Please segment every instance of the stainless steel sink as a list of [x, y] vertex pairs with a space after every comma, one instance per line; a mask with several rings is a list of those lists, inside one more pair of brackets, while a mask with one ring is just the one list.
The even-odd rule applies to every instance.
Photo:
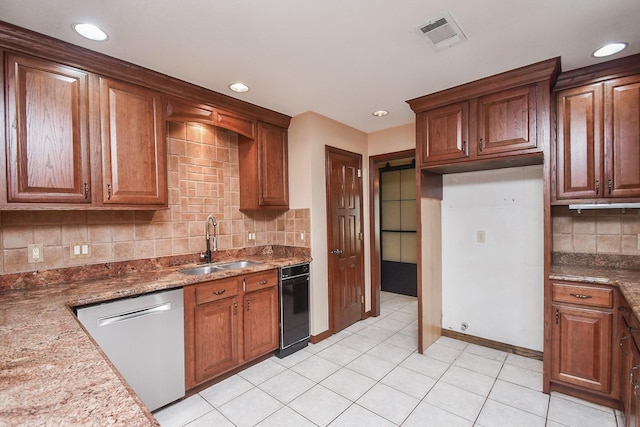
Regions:
[[259, 264], [257, 262], [244, 260], [239, 261], [221, 262], [202, 265], [195, 267], [179, 270], [180, 273], [191, 275], [202, 275], [211, 273], [222, 270], [236, 269], [243, 268]]
[[236, 261], [220, 263], [217, 263], [216, 266], [221, 269], [232, 269], [243, 268], [259, 264], [256, 262], [246, 260], [242, 260], [240, 261]]
[[211, 273], [222, 270], [222, 269], [215, 265], [209, 264], [196, 267], [179, 270], [180, 273], [191, 275], [202, 275]]

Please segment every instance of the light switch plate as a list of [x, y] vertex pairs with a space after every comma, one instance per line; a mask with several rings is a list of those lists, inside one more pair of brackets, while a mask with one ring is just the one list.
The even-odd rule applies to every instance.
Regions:
[[477, 242], [480, 243], [485, 243], [486, 239], [486, 232], [483, 230], [478, 230], [477, 233]]

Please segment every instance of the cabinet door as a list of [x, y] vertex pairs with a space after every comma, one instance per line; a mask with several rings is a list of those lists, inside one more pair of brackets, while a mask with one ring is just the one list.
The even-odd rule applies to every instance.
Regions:
[[479, 98], [478, 103], [478, 145], [477, 156], [483, 156], [509, 152], [533, 149], [537, 147], [536, 126], [536, 86], [532, 85], [503, 91]]
[[105, 78], [100, 78], [100, 104], [102, 143], [103, 175], [103, 194], [102, 203], [107, 204], [134, 205], [167, 205], [165, 127], [160, 94], [151, 90]]
[[238, 345], [238, 300], [234, 298], [228, 298], [223, 300], [196, 306], [194, 315], [195, 367], [195, 381], [200, 383], [236, 366], [239, 362]]
[[259, 123], [258, 128], [258, 158], [259, 202], [259, 206], [280, 207], [288, 208], [288, 158], [287, 133], [285, 129], [275, 126], [263, 123]]
[[604, 190], [602, 163], [603, 159], [603, 128], [602, 111], [603, 93], [601, 83], [562, 91], [557, 94], [557, 127], [556, 176], [557, 183], [556, 194], [557, 199], [578, 198], [591, 198], [600, 197]]
[[277, 287], [272, 287], [264, 290], [250, 292], [245, 295], [244, 308], [244, 356], [245, 360], [249, 360], [274, 350], [278, 347], [279, 340], [278, 335], [278, 310]]
[[7, 124], [7, 170], [8, 202], [29, 202], [90, 203], [89, 191], [90, 183], [88, 116], [88, 75], [84, 71], [43, 60], [20, 55], [7, 54], [6, 61], [7, 94], [6, 98]]
[[557, 380], [605, 393], [610, 391], [611, 378], [612, 330], [612, 312], [558, 305], [554, 305], [555, 322], [553, 332], [552, 357], [552, 368], [551, 377]]
[[469, 102], [464, 102], [421, 113], [418, 122], [418, 137], [421, 142], [420, 147], [420, 161], [422, 165], [466, 158], [468, 154], [469, 122]]
[[617, 79], [605, 83], [605, 116], [606, 130], [605, 134], [606, 166], [608, 180], [607, 184], [606, 195], [614, 197], [640, 197], [640, 75]]

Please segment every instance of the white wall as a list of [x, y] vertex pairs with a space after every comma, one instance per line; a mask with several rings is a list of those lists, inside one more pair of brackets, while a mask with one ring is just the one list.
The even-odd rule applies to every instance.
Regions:
[[370, 270], [368, 236], [369, 227], [368, 196], [368, 169], [367, 134], [313, 112], [308, 112], [294, 117], [289, 128], [289, 187], [291, 208], [310, 208], [311, 222], [311, 255], [313, 259], [311, 266], [311, 334], [316, 335], [328, 330], [329, 325], [328, 308], [328, 251], [326, 237], [326, 192], [325, 169], [325, 145], [342, 149], [361, 154], [363, 163], [362, 185], [364, 198], [363, 203], [364, 258], [365, 270], [365, 292], [366, 310], [370, 310]]
[[[444, 175], [442, 211], [442, 256], [443, 328], [461, 332], [461, 323], [465, 322], [470, 326], [464, 333], [539, 351], [543, 349], [543, 182], [542, 165], [486, 171]], [[477, 231], [485, 231], [486, 243], [477, 243]]]

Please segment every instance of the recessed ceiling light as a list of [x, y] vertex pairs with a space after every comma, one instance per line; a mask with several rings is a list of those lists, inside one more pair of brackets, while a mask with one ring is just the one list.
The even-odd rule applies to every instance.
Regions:
[[596, 50], [593, 54], [594, 57], [603, 57], [613, 55], [625, 49], [629, 44], [625, 42], [617, 42], [615, 43], [611, 43], [604, 46]]
[[237, 93], [241, 93], [248, 92], [250, 88], [245, 84], [240, 82], [236, 82], [229, 85], [229, 89]]
[[96, 26], [92, 24], [84, 23], [77, 23], [73, 25], [73, 29], [81, 36], [94, 41], [103, 41], [107, 40], [108, 36], [103, 30]]
[[383, 117], [388, 115], [389, 113], [389, 111], [385, 110], [377, 110], [370, 113], [374, 116], [379, 117]]

